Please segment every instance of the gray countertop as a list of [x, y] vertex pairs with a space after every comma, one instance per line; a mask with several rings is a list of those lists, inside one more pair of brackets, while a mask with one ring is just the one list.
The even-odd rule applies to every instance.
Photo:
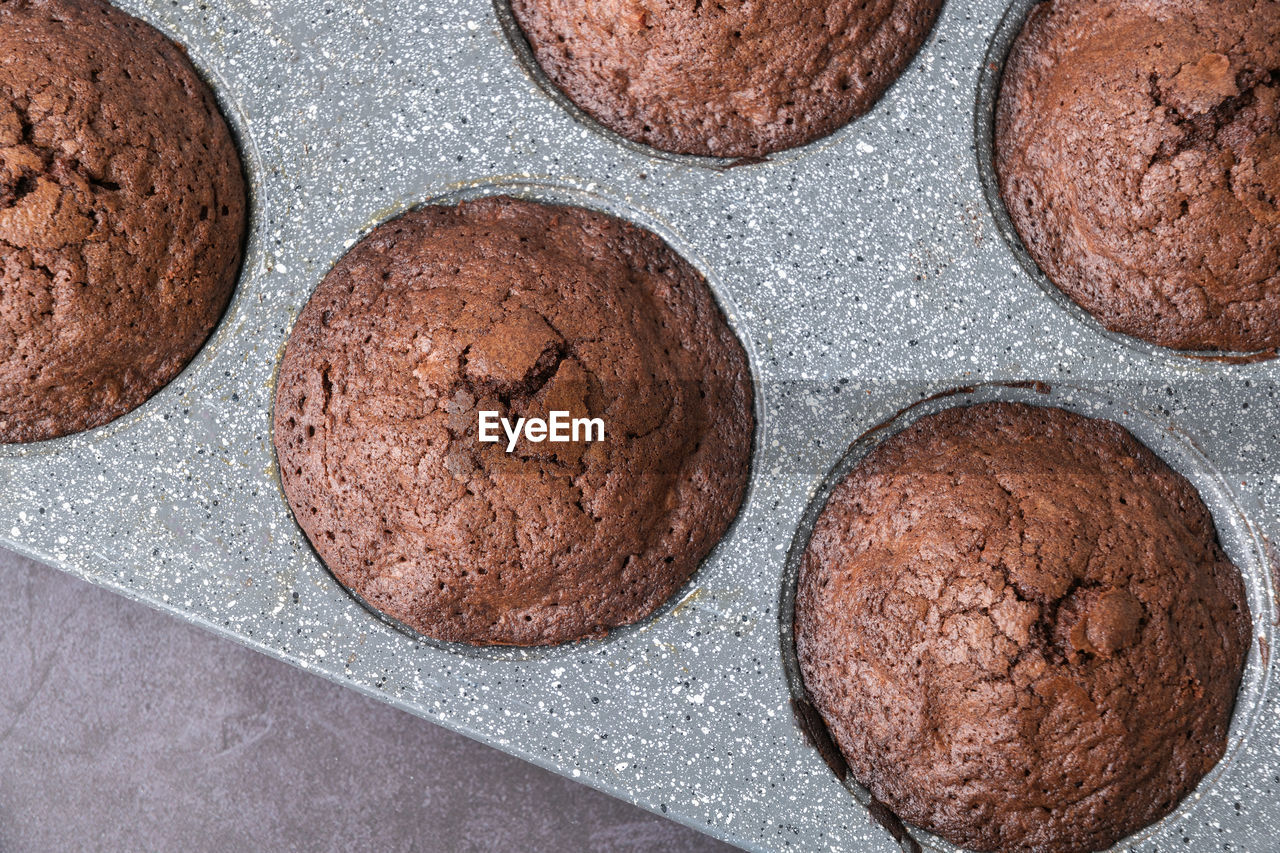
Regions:
[[0, 851], [99, 850], [204, 850], [573, 851], [729, 850], [727, 846], [648, 813], [12, 553], [0, 551], [0, 594], [7, 617], [0, 639], [0, 827]]

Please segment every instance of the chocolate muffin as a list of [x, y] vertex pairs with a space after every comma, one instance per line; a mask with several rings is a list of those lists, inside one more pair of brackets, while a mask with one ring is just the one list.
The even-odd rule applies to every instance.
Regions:
[[731, 0], [714, 3], [631, 2], [608, 5], [588, 0], [511, 0], [512, 11], [540, 67], [569, 99], [604, 126], [628, 138], [669, 152], [750, 159], [803, 144], [828, 134], [869, 110], [912, 60], [936, 19], [942, 0], [789, 0], [762, 4]]
[[1182, 0], [1049, 0], [1033, 8], [1008, 58], [996, 111], [995, 164], [1002, 198], [1028, 252], [1054, 284], [1111, 330], [1177, 349], [1253, 352], [1280, 347], [1280, 4], [1270, 0], [1223, 0], [1211, 3]]
[[0, 442], [23, 442], [54, 437], [102, 425], [138, 406], [179, 372], [206, 340], [227, 304], [238, 272], [246, 218], [245, 186], [236, 147], [213, 98], [180, 47], [148, 25], [98, 0], [10, 0], [0, 3]]
[[1252, 629], [1242, 579], [1218, 544], [1211, 517], [1192, 486], [1118, 425], [1052, 408], [1000, 403], [952, 409], [924, 418], [877, 446], [834, 490], [814, 529], [802, 563], [796, 605], [796, 644], [805, 685], [856, 778], [901, 817], [973, 850], [1095, 851], [1104, 848], [1171, 811], [1222, 756]]
[[[496, 197], [454, 206], [427, 206], [384, 224], [355, 246], [329, 273], [301, 313], [284, 354], [275, 403], [275, 441], [283, 486], [299, 524], [336, 578], [370, 605], [428, 637], [477, 644], [547, 645], [599, 635], [649, 615], [682, 585], [726, 530], [744, 495], [753, 430], [752, 387], [745, 356], [700, 274], [653, 234], [600, 212]], [[486, 411], [508, 420], [547, 418], [554, 411], [601, 420], [603, 433], [582, 431], [570, 441], [509, 440], [504, 426], [497, 442], [480, 441]]]

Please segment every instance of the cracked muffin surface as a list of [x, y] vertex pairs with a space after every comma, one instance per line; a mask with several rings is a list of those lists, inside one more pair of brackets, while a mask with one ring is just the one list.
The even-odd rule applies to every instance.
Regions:
[[542, 71], [573, 103], [619, 135], [674, 153], [753, 159], [825, 136], [870, 109], [908, 65], [928, 35], [943, 0], [790, 0], [786, 2], [631, 0], [603, 3], [592, 0], [512, 0], [511, 9]]
[[1280, 347], [1280, 4], [1270, 0], [1050, 0], [1032, 9], [1006, 64], [996, 112], [995, 163], [1002, 199], [1028, 251], [1054, 285], [1112, 330], [1176, 349], [1248, 352]]
[[[478, 644], [549, 644], [596, 636], [649, 615], [686, 581], [732, 521], [745, 490], [754, 425], [748, 362], [700, 274], [655, 235], [614, 217], [582, 209], [496, 197], [452, 206], [425, 206], [378, 227], [342, 258], [317, 289], [297, 320], [282, 361], [275, 405], [275, 440], [285, 492], [299, 524], [336, 578], [370, 605], [429, 637]], [[496, 411], [511, 421], [561, 411], [605, 421], [604, 441], [557, 443], [481, 443], [477, 430], [480, 411]]]
[[148, 25], [98, 0], [0, 0], [0, 442], [24, 442], [54, 437], [102, 425], [138, 406], [179, 372], [205, 342], [229, 300], [239, 267], [245, 224], [245, 189], [238, 153], [214, 99], [179, 47]]
[[998, 403], [949, 409], [923, 418], [873, 449], [835, 489], [820, 516], [803, 558], [797, 593], [795, 638], [804, 682], [855, 777], [902, 818], [973, 850], [1098, 851], [1168, 813], [1221, 758], [1251, 636], [1243, 579], [1219, 546], [1211, 517], [1193, 487], [1119, 425], [1051, 408]]

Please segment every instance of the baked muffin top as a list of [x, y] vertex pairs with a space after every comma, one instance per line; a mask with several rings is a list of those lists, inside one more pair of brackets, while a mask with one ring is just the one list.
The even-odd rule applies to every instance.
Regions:
[[814, 529], [802, 563], [796, 608], [796, 642], [805, 685], [856, 778], [901, 817], [973, 850], [1099, 851], [1169, 812], [1221, 758], [1251, 633], [1243, 581], [1219, 545], [1210, 515], [1192, 486], [1120, 426], [1052, 408], [1000, 403], [950, 409], [924, 418], [877, 446], [834, 490]]
[[1280, 346], [1280, 5], [1272, 0], [1051, 0], [1033, 8], [1008, 60], [996, 110], [995, 161], [1002, 197], [1027, 250], [1053, 283], [1111, 330], [1177, 349], [1249, 352]]
[[[701, 275], [654, 234], [610, 216], [588, 210], [495, 197], [456, 206], [425, 206], [379, 227], [352, 249], [324, 279], [298, 319], [282, 362], [275, 409], [275, 436], [283, 485], [298, 522], [337, 579], [374, 607], [431, 638], [480, 644], [552, 644], [601, 634], [649, 615], [686, 581], [735, 516], [747, 480], [753, 428], [752, 389], [746, 359]], [[561, 442], [480, 442], [478, 425], [485, 410], [507, 418], [545, 418], [554, 410], [603, 421], [604, 440]]]
[[822, 137], [869, 110], [906, 67], [931, 29], [943, 0], [784, 0], [780, 2], [631, 0], [606, 4], [591, 0], [512, 0], [511, 7], [541, 69], [569, 99], [606, 127], [626, 137], [669, 152], [739, 158], [759, 157]]
[[228, 302], [239, 269], [246, 217], [245, 185], [235, 144], [213, 98], [180, 47], [148, 25], [98, 0], [12, 0], [0, 3], [0, 442], [45, 439], [101, 425], [136, 407], [178, 373], [206, 340]]

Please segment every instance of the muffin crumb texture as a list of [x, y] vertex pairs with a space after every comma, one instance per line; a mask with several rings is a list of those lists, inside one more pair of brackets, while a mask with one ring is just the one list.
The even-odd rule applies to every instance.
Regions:
[[1111, 330], [1176, 349], [1251, 352], [1280, 347], [1280, 4], [1272, 0], [1226, 0], [1210, 3], [1175, 0], [1050, 0], [1033, 8], [1007, 62], [996, 112], [995, 161], [1002, 198], [1027, 250], [1054, 284]]
[[757, 158], [825, 136], [870, 109], [907, 66], [930, 32], [943, 0], [791, 0], [761, 4], [730, 0], [719, 2], [651, 2], [600, 3], [593, 0], [512, 0], [511, 9], [544, 73], [574, 103], [606, 127], [623, 136], [668, 152], [739, 158]]
[[[745, 490], [753, 431], [752, 390], [746, 359], [701, 275], [654, 234], [602, 213], [498, 197], [458, 205], [422, 207], [376, 229], [337, 264], [302, 311], [283, 358], [275, 408], [275, 434], [283, 484], [296, 518], [335, 577], [372, 606], [429, 637], [480, 644], [548, 644], [596, 636], [649, 615], [682, 586], [732, 521]], [[546, 418], [552, 410], [604, 420], [606, 440], [507, 444], [478, 441], [479, 412], [497, 411], [505, 418]]]
[[1191, 485], [1118, 425], [1056, 409], [998, 402], [929, 415], [879, 445], [837, 486], [820, 516], [803, 559], [797, 597], [796, 641], [804, 682], [855, 776], [902, 818], [973, 850], [1099, 851], [1170, 812], [1222, 756], [1251, 633], [1243, 581], [1218, 544], [1211, 517]]
[[152, 27], [98, 0], [0, 1], [0, 442], [22, 442], [50, 438], [101, 425], [136, 407], [175, 376], [205, 342], [230, 298], [240, 262], [246, 215], [245, 185], [235, 144], [212, 96], [180, 48]]

